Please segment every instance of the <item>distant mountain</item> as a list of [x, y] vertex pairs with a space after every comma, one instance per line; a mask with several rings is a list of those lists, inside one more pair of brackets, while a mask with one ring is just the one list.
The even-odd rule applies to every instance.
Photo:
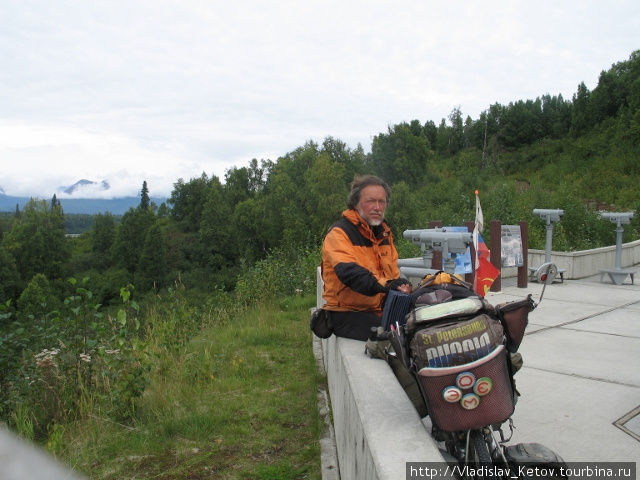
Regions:
[[[110, 199], [62, 198], [59, 199], [63, 209], [64, 213], [73, 214], [87, 214], [110, 213], [114, 215], [122, 215], [130, 208], [134, 208], [138, 206], [140, 202], [140, 197], [123, 197]], [[4, 195], [3, 191], [0, 195], [0, 212], [16, 212], [16, 204], [22, 211], [31, 197], [20, 197]], [[151, 197], [151, 202], [159, 205], [167, 200], [167, 198], [161, 197]], [[50, 199], [45, 200], [50, 201]]]
[[79, 193], [84, 190], [101, 191], [105, 191], [110, 189], [110, 186], [108, 182], [104, 180], [100, 182], [96, 182], [85, 179], [82, 179], [70, 186], [66, 187], [59, 187], [60, 191], [70, 195]]

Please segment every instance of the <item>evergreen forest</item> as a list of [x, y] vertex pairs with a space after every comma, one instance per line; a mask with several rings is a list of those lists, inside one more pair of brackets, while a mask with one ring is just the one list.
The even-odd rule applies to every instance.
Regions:
[[[400, 122], [373, 136], [368, 153], [362, 145], [350, 146], [331, 136], [319, 143], [310, 141], [276, 159], [251, 159], [245, 166], [229, 169], [222, 179], [204, 172], [190, 179], [177, 179], [167, 203], [153, 205], [146, 182], [141, 186], [139, 205], [117, 218], [107, 213], [81, 219], [92, 227], [73, 239], [65, 235], [65, 214], [58, 200], [33, 199], [21, 210], [0, 215], [0, 422], [56, 452], [56, 440], [66, 425], [91, 415], [129, 426], [140, 414], [140, 404], [154, 375], [163, 368], [163, 358], [179, 351], [206, 325], [216, 325], [256, 305], [315, 294], [315, 275], [323, 235], [344, 209], [350, 183], [358, 174], [373, 173], [388, 181], [393, 191], [386, 218], [393, 230], [401, 257], [415, 256], [419, 251], [401, 237], [405, 229], [427, 228], [433, 220], [452, 226], [475, 220], [475, 189], [479, 190], [486, 223], [495, 218], [504, 224], [529, 223], [529, 248], [544, 249], [545, 224], [531, 212], [535, 208], [565, 209], [565, 214], [554, 228], [553, 250], [570, 251], [616, 244], [615, 226], [599, 217], [598, 211], [640, 211], [640, 49], [601, 73], [596, 87], [591, 91], [581, 82], [571, 99], [546, 93], [537, 98], [490, 105], [475, 120], [456, 108], [438, 122], [426, 118]], [[624, 242], [640, 238], [640, 218], [636, 215], [625, 229]]]

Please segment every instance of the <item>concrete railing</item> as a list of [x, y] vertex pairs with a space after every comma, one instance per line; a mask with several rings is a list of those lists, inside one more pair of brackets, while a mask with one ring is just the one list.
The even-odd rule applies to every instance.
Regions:
[[0, 480], [80, 480], [84, 478], [73, 472], [57, 462], [53, 457], [39, 447], [34, 446], [19, 438], [14, 434], [0, 426]]
[[[406, 462], [443, 462], [442, 456], [430, 434], [431, 424], [427, 417], [423, 422], [385, 360], [371, 358], [364, 352], [365, 342], [332, 336], [322, 341], [314, 337], [314, 341], [321, 343], [322, 364], [327, 375], [336, 443], [340, 477], [344, 479], [383, 479], [393, 480], [405, 477]], [[321, 271], [317, 269], [317, 307], [323, 306]]]
[[[556, 264], [559, 269], [565, 270], [564, 279], [577, 279], [599, 274], [601, 269], [609, 269], [615, 266], [616, 246], [614, 245], [587, 250], [568, 252], [550, 251], [550, 261]], [[640, 264], [640, 239], [629, 243], [622, 244], [622, 251], [621, 264], [622, 268]], [[532, 267], [542, 265], [545, 261], [545, 250], [530, 250], [528, 252], [528, 265]]]
[[[599, 274], [601, 269], [612, 269], [615, 265], [616, 245], [571, 252], [550, 251], [550, 261], [557, 265], [559, 269], [563, 271], [564, 279], [578, 279]], [[640, 240], [622, 244], [621, 267], [623, 268], [640, 264]], [[545, 263], [545, 251], [528, 249], [527, 259], [529, 267], [537, 267]], [[517, 276], [517, 267], [507, 267], [501, 269], [501, 278], [511, 278]], [[418, 275], [410, 280], [418, 280], [425, 272]], [[411, 259], [419, 263], [421, 258]]]
[[444, 462], [440, 452], [430, 435], [428, 420], [422, 421], [385, 360], [369, 358], [364, 351], [365, 342], [332, 336], [328, 339], [321, 341], [323, 361], [327, 375], [335, 433], [340, 479], [393, 480], [405, 477], [407, 462]]

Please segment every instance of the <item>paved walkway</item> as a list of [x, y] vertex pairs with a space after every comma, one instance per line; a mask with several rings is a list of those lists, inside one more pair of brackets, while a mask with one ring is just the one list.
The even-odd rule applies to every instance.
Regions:
[[[615, 285], [596, 276], [578, 280], [567, 280], [547, 286], [541, 304], [529, 315], [529, 327], [520, 348], [525, 365], [516, 376], [517, 387], [521, 394], [513, 418], [516, 429], [510, 444], [525, 442], [539, 442], [557, 452], [567, 461], [634, 461], [640, 465], [640, 284], [631, 285], [629, 277], [623, 285]], [[504, 301], [521, 299], [529, 292], [537, 302], [542, 290], [542, 284], [532, 283], [525, 289], [505, 285], [504, 279], [502, 292], [488, 294], [487, 299], [494, 305]]]

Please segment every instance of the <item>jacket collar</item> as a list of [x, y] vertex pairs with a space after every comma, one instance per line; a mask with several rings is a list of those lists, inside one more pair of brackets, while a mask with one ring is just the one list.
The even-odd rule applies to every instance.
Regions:
[[377, 237], [373, 230], [376, 227], [371, 227], [366, 220], [365, 221], [355, 209], [350, 209], [343, 211], [342, 216], [351, 223], [358, 227], [365, 236], [371, 239], [379, 239], [391, 236], [391, 231], [386, 221], [383, 221], [379, 228], [381, 229]]

